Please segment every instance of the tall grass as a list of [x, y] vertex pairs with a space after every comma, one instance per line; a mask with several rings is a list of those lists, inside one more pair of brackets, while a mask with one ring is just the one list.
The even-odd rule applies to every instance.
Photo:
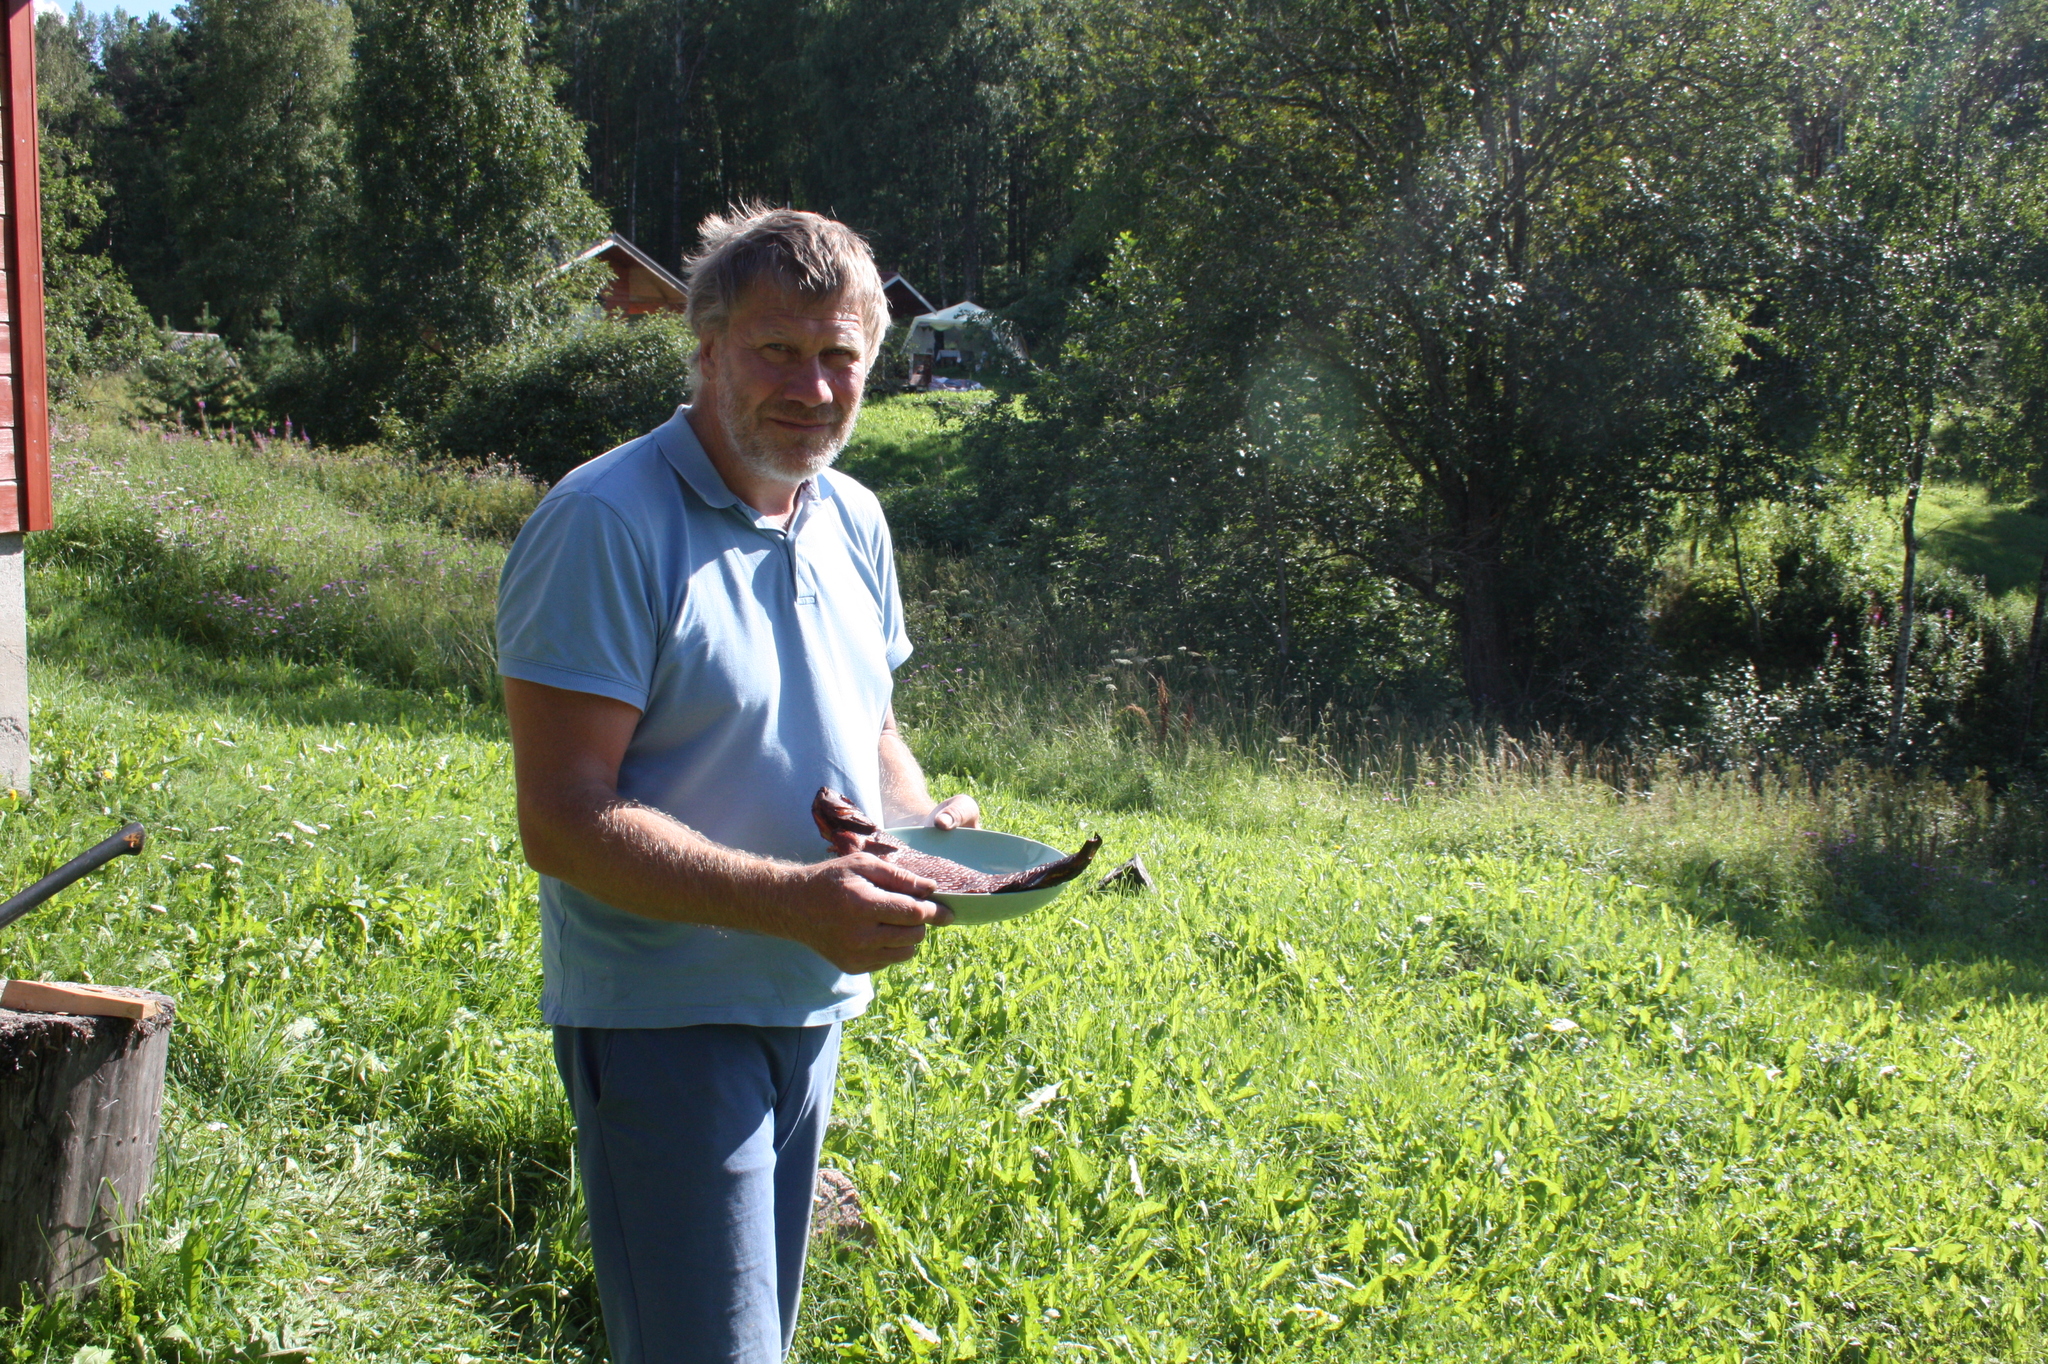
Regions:
[[66, 594], [220, 652], [265, 654], [307, 662], [342, 661], [377, 679], [419, 689], [494, 695], [493, 630], [495, 591], [506, 539], [538, 499], [533, 485], [500, 469], [425, 468], [377, 453], [331, 454], [286, 441], [223, 441], [102, 424], [56, 444], [52, 471], [59, 490], [57, 528], [28, 540], [32, 572], [63, 579]]
[[[1594, 793], [1634, 818], [1698, 824], [1709, 801], [1736, 808], [1746, 799], [1800, 808], [1806, 835], [1853, 874], [1847, 900], [1866, 927], [1969, 919], [2029, 932], [2041, 923], [2032, 901], [1993, 913], [1931, 908], [1969, 900], [1987, 873], [2010, 874], [2048, 864], [2048, 832], [2034, 803], [1986, 788], [1848, 766], [1836, 773], [1802, 771], [1763, 751], [1732, 765], [1692, 771], [1682, 754], [1623, 753], [1392, 714], [1334, 718], [1287, 708], [1192, 643], [1151, 655], [1091, 618], [1069, 612], [1045, 589], [961, 559], [911, 552], [902, 556], [906, 609], [918, 651], [898, 677], [897, 704], [935, 767], [960, 779], [1105, 809], [1182, 810], [1228, 828], [1280, 789], [1291, 806], [1316, 789], [1417, 803], [1456, 793], [1483, 796], [1488, 808], [1512, 809], [1524, 791]], [[106, 612], [221, 654], [347, 667], [378, 683], [484, 701], [497, 695], [491, 648], [495, 581], [507, 542], [541, 490], [501, 468], [432, 467], [376, 450], [330, 452], [290, 441], [210, 441], [103, 424], [71, 427], [58, 449], [59, 528], [29, 541], [49, 610]], [[935, 419], [915, 411], [898, 424], [914, 436]]]
[[[798, 1361], [1213, 1361], [1388, 1360], [2019, 1361], [2048, 1353], [2048, 1138], [2039, 810], [1982, 788], [1855, 772], [1703, 771], [1478, 733], [1384, 727], [1346, 745], [1233, 688], [1197, 645], [1145, 658], [1064, 625], [1056, 602], [943, 565], [906, 568], [917, 654], [901, 683], [901, 711], [937, 787], [978, 789], [992, 825], [1071, 844], [1086, 829], [1150, 866], [1157, 894], [1073, 891], [1047, 911], [999, 928], [940, 932], [849, 1031], [827, 1157], [862, 1188], [875, 1239], [819, 1244]], [[160, 1181], [116, 1275], [91, 1301], [0, 1306], [0, 1354], [26, 1364], [169, 1360], [598, 1360], [604, 1349], [569, 1157], [571, 1133], [539, 1023], [534, 880], [517, 855], [503, 717], [470, 687], [432, 683], [436, 623], [486, 608], [464, 588], [501, 548], [342, 504], [307, 471], [241, 448], [165, 445], [117, 431], [92, 435], [31, 574], [36, 794], [0, 804], [0, 864], [22, 885], [129, 817], [147, 823], [154, 843], [0, 935], [0, 974], [153, 985], [179, 997]], [[190, 606], [234, 563], [272, 563], [300, 583], [389, 541], [467, 555], [468, 575], [390, 575], [321, 650], [304, 634], [211, 635]]]
[[[885, 974], [877, 1007], [850, 1031], [828, 1157], [864, 1190], [876, 1240], [820, 1245], [798, 1360], [1271, 1361], [1543, 1358], [2022, 1360], [2047, 1347], [2041, 1219], [2044, 955], [2023, 941], [1864, 930], [1835, 910], [1843, 864], [1813, 832], [1830, 807], [1806, 789], [1716, 779], [1633, 793], [1536, 765], [1466, 762], [1401, 787], [1200, 749], [1184, 755], [1105, 729], [1103, 739], [1168, 780], [1124, 809], [977, 778], [992, 823], [1065, 843], [1087, 828], [1152, 868], [1157, 896], [1074, 893], [1045, 913], [999, 929], [941, 933], [914, 965]], [[154, 846], [0, 935], [0, 973], [156, 985], [180, 998], [160, 1182], [116, 1279], [93, 1301], [0, 1313], [0, 1344], [17, 1360], [69, 1364], [82, 1348], [161, 1360], [596, 1360], [603, 1349], [569, 1164], [570, 1130], [534, 1012], [538, 975], [532, 880], [514, 852], [507, 749], [492, 711], [383, 689], [345, 671], [212, 655], [159, 635], [118, 651], [119, 619], [48, 612], [36, 626], [38, 792], [0, 809], [0, 862], [24, 882], [127, 817], [149, 824]], [[1952, 793], [1919, 826], [1945, 849], [1979, 845]], [[242, 689], [184, 694], [170, 679], [241, 669]]]

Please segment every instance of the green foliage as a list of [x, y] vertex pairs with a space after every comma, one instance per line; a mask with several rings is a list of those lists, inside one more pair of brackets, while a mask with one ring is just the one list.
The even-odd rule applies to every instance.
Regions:
[[799, 63], [807, 102], [800, 116], [809, 133], [802, 175], [809, 198], [871, 232], [879, 257], [900, 266], [937, 307], [963, 300], [1002, 305], [1019, 295], [1070, 212], [1067, 191], [1076, 140], [1059, 116], [1077, 81], [1077, 61], [1067, 41], [1074, 6], [1040, 0], [872, 0], [819, 6], [811, 18]]
[[1126, 240], [1100, 293], [1078, 309], [1063, 365], [1012, 406], [992, 406], [962, 436], [975, 514], [961, 540], [1050, 583], [1071, 613], [1129, 633], [1123, 642], [1150, 654], [1188, 648], [1220, 657], [1299, 709], [1314, 711], [1335, 703], [1355, 713], [1385, 702], [1435, 709], [1445, 698], [1433, 679], [1444, 666], [1427, 611], [1361, 570], [1360, 549], [1329, 523], [1363, 514], [1387, 485], [1351, 455], [1360, 438], [1342, 379], [1313, 355], [1265, 353], [1253, 322], [1213, 315]]
[[[1897, 527], [1877, 499], [1849, 499], [1825, 513], [1770, 508], [1736, 517], [1669, 558], [1651, 618], [1651, 637], [1669, 661], [1662, 724], [1700, 758], [1724, 763], [1762, 752], [1818, 772], [1851, 758], [1877, 763], [1887, 758], [1900, 613]], [[1960, 778], [1974, 771], [2017, 773], [2024, 614], [1999, 601], [1971, 571], [1982, 561], [1968, 555], [1923, 569], [1904, 709], [1910, 759]], [[1968, 497], [1961, 489], [1943, 489], [1932, 505], [1953, 506]]]
[[[188, 424], [210, 434], [214, 425], [250, 424], [256, 387], [237, 354], [217, 333], [204, 329], [196, 333], [161, 333], [157, 346], [137, 367], [144, 407], [150, 416], [182, 429]], [[216, 322], [209, 313], [201, 313], [202, 324]]]
[[[1202, 4], [1137, 9], [1137, 36], [1109, 58], [1098, 167], [1144, 166], [1147, 191], [1066, 361], [1077, 388], [1069, 470], [1100, 488], [1069, 496], [1075, 518], [1046, 513], [1063, 561], [1078, 540], [1162, 564], [1118, 600], [1184, 602], [1178, 566], [1229, 561], [1244, 579], [1218, 595], [1238, 598], [1263, 575], [1269, 672], [1332, 676], [1379, 643], [1357, 635], [1305, 665], [1287, 627], [1295, 574], [1335, 588], [1324, 617], [1385, 616], [1387, 589], [1440, 615], [1471, 705], [1484, 712], [1625, 733], [1648, 675], [1638, 623], [1662, 514], [1673, 492], [1786, 456], [1754, 431], [1767, 334], [1747, 322], [1749, 290], [1772, 263], [1773, 187], [1748, 169], [1771, 133], [1752, 15], [1736, 6], [1452, 6], [1411, 15], [1398, 41], [1334, 8], [1303, 0], [1246, 24]], [[1232, 537], [1247, 497], [1261, 509], [1257, 548]], [[1163, 444], [1174, 489], [1138, 499]]]
[[[1209, 654], [1300, 714], [1412, 709], [1635, 742], [1724, 698], [1807, 686], [1849, 587], [1809, 577], [1764, 620], [1746, 576], [1674, 589], [1663, 581], [1671, 538], [1819, 505], [1844, 490], [1967, 476], [2012, 499], [2039, 478], [2048, 396], [2048, 198], [2042, 195], [2040, 7], [1889, 0], [1844, 10], [1631, 1], [1572, 8], [1466, 0], [1380, 16], [1326, 0], [1272, 0], [1244, 11], [1199, 0], [884, 0], [880, 3], [441, 0], [425, 6], [304, 0], [202, 0], [170, 23], [77, 18], [38, 30], [49, 78], [44, 120], [119, 188], [102, 231], [149, 306], [183, 324], [217, 304], [252, 392], [235, 410], [333, 441], [515, 458], [546, 477], [642, 427], [668, 403], [660, 346], [563, 337], [591, 296], [593, 275], [553, 267], [610, 221], [673, 266], [703, 212], [748, 195], [841, 213], [940, 303], [966, 292], [1003, 308], [1051, 370], [1018, 407], [993, 403], [960, 439], [869, 440], [848, 463], [882, 485], [902, 539], [1033, 578], [1090, 646]], [[2003, 628], [1941, 644], [1974, 608], [1943, 586], [1939, 691], [1960, 699], [1971, 649], [1997, 661], [2018, 647]], [[1898, 576], [1894, 646], [1918, 647], [1916, 587]], [[1929, 731], [1891, 744], [1900, 759], [1952, 747]], [[2003, 680], [1979, 689], [1982, 715], [2019, 703]], [[190, 412], [204, 375], [158, 378]], [[1689, 592], [1701, 611], [1682, 629], [1662, 604]]]
[[788, 201], [803, 139], [791, 123], [804, 84], [793, 63], [814, 8], [794, 0], [717, 0], [681, 6], [660, 0], [542, 0], [534, 8], [545, 57], [566, 74], [560, 95], [587, 132], [591, 192], [605, 207], [612, 225], [672, 271], [696, 246], [696, 226], [705, 215], [746, 197]]
[[636, 319], [580, 318], [487, 352], [470, 364], [428, 429], [434, 446], [462, 459], [510, 461], [539, 481], [550, 484], [571, 468], [667, 420], [682, 399], [696, 340], [679, 317], [650, 316]]
[[97, 88], [87, 35], [47, 13], [37, 19], [38, 116], [47, 376], [53, 396], [69, 396], [86, 377], [129, 365], [152, 347], [152, 327], [122, 270], [106, 254], [107, 203], [114, 195], [104, 170], [94, 165], [91, 146], [117, 116]]
[[546, 74], [528, 64], [526, 6], [513, 0], [433, 0], [425, 4], [393, 2], [363, 6], [348, 124], [357, 198], [344, 252], [348, 286], [327, 326], [345, 326], [348, 351], [367, 358], [343, 369], [387, 368], [373, 393], [413, 420], [430, 410], [469, 356], [585, 303], [588, 272], [556, 273], [556, 267], [603, 231], [602, 217], [579, 185], [583, 156], [575, 122], [553, 102]]
[[103, 202], [109, 192], [104, 183], [92, 175], [90, 161], [82, 148], [56, 132], [45, 132], [38, 146], [42, 171], [43, 263], [47, 376], [53, 396], [68, 396], [83, 378], [130, 365], [153, 349], [153, 330], [120, 267], [88, 244], [105, 222]]
[[203, 300], [186, 298], [180, 285], [183, 245], [174, 229], [178, 219], [175, 195], [176, 146], [190, 104], [193, 63], [189, 34], [160, 14], [143, 18], [121, 13], [106, 17], [89, 16], [75, 8], [65, 39], [98, 56], [97, 94], [110, 116], [96, 121], [88, 146], [94, 161], [117, 191], [108, 202], [109, 255], [128, 276], [150, 316], [189, 326]]
[[864, 404], [856, 431], [837, 466], [880, 493], [897, 546], [938, 550], [954, 555], [973, 550], [985, 533], [973, 502], [974, 475], [963, 454], [963, 434], [974, 417], [1003, 400], [993, 391], [870, 396]]
[[182, 12], [181, 23], [191, 56], [190, 103], [179, 132], [173, 181], [174, 229], [181, 244], [180, 293], [220, 311], [226, 334], [240, 345], [270, 318], [290, 320], [332, 265], [324, 254], [345, 202], [341, 108], [349, 77], [350, 10], [335, 0], [196, 0]]

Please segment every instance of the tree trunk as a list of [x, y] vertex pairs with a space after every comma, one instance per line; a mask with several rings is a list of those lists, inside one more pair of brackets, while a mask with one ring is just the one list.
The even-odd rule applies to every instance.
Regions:
[[1763, 636], [1760, 610], [1757, 606], [1748, 583], [1739, 535], [1739, 528], [1732, 516], [1729, 523], [1733, 559], [1739, 595], [1750, 619], [1753, 643], [1753, 660], [1760, 659], [1763, 649]]
[[1915, 514], [1924, 476], [1926, 447], [1931, 425], [1931, 409], [1923, 409], [1919, 431], [1913, 444], [1907, 489], [1901, 521], [1904, 550], [1897, 643], [1895, 653], [1892, 703], [1886, 749], [1889, 758], [1896, 761], [1900, 755], [1910, 656], [1914, 625], [1917, 558]]
[[2044, 552], [2039, 574], [2026, 658], [2022, 702], [2022, 716], [2019, 735], [2018, 752], [2021, 761], [2025, 762], [2030, 739], [2037, 685], [2043, 659], [2043, 634], [2044, 608], [2048, 608], [2048, 552]]
[[148, 1192], [157, 1148], [164, 1072], [173, 1005], [166, 996], [123, 989], [114, 993], [158, 1002], [154, 1017], [133, 1020], [0, 1009], [0, 1303], [18, 1304], [23, 1286], [44, 1295], [87, 1289], [99, 1280], [106, 1258], [117, 1253]]
[[1281, 676], [1291, 679], [1292, 668], [1291, 649], [1291, 620], [1288, 565], [1284, 554], [1276, 543], [1273, 550], [1277, 599], [1277, 615], [1275, 620]]
[[1508, 658], [1505, 612], [1500, 593], [1498, 563], [1490, 560], [1468, 564], [1463, 576], [1460, 612], [1462, 668], [1469, 700], [1480, 718], [1502, 719], [1511, 708], [1512, 686]]
[[671, 91], [673, 99], [673, 127], [671, 131], [667, 250], [664, 259], [680, 259], [689, 254], [690, 246], [684, 232], [681, 184], [683, 147], [687, 126], [687, 84], [684, 73], [684, 26], [679, 13], [672, 36], [672, 58]]

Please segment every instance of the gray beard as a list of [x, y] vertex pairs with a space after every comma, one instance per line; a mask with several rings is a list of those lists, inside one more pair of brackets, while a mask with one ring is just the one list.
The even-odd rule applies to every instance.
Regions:
[[741, 408], [737, 395], [730, 387], [720, 387], [716, 412], [738, 461], [753, 476], [771, 482], [797, 486], [831, 465], [851, 435], [858, 404], [839, 425], [794, 447], [775, 443], [755, 424], [755, 414]]

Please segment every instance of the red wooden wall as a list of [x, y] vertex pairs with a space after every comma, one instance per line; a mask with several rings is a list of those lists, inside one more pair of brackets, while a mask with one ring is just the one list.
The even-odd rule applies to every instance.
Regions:
[[0, 275], [4, 275], [5, 318], [0, 323], [0, 473], [0, 533], [47, 529], [52, 525], [35, 76], [35, 0], [4, 0], [5, 22], [0, 31], [0, 64], [4, 64], [4, 79], [0, 79]]

